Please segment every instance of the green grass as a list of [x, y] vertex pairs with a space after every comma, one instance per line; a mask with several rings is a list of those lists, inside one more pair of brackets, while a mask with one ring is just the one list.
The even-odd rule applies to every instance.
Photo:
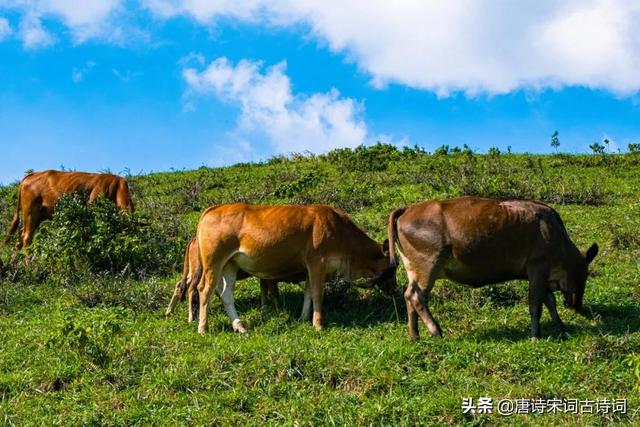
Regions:
[[[168, 320], [163, 314], [179, 272], [141, 280], [108, 278], [101, 281], [63, 284], [37, 280], [21, 270], [6, 269], [0, 280], [0, 424], [29, 425], [266, 425], [410, 425], [421, 424], [512, 425], [577, 425], [640, 424], [640, 403], [634, 370], [627, 356], [640, 353], [640, 173], [635, 156], [530, 156], [524, 155], [478, 156], [429, 156], [414, 151], [398, 152], [382, 147], [356, 152], [336, 152], [328, 157], [278, 159], [262, 164], [131, 177], [137, 205], [182, 245], [195, 229], [199, 212], [210, 204], [241, 200], [258, 203], [328, 203], [342, 207], [375, 238], [382, 240], [389, 211], [401, 205], [429, 198], [466, 194], [546, 198], [560, 212], [572, 238], [583, 249], [596, 240], [602, 249], [594, 262], [585, 297], [587, 315], [580, 315], [561, 307], [560, 314], [570, 330], [570, 339], [562, 341], [545, 310], [542, 319], [543, 341], [530, 343], [525, 282], [514, 282], [476, 290], [441, 280], [434, 287], [431, 309], [446, 335], [442, 341], [430, 338], [421, 324], [422, 340], [413, 343], [408, 339], [404, 302], [397, 300], [399, 322], [392, 301], [377, 291], [363, 291], [338, 286], [329, 288], [324, 307], [326, 328], [322, 333], [296, 321], [302, 307], [302, 291], [297, 285], [281, 285], [283, 309], [260, 309], [258, 284], [253, 278], [238, 283], [236, 305], [250, 332], [245, 336], [235, 335], [217, 297], [210, 306], [210, 333], [201, 337], [187, 321], [184, 303]], [[627, 398], [627, 415], [463, 415], [462, 397], [506, 398]], [[14, 204], [15, 186], [0, 188], [0, 226], [8, 223]], [[403, 269], [398, 271], [399, 284], [407, 284]], [[1, 258], [6, 264], [9, 252], [5, 248]]]

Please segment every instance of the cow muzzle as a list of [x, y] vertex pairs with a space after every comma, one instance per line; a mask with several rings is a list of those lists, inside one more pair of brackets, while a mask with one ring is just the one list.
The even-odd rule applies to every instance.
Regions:
[[356, 284], [356, 286], [365, 289], [370, 289], [377, 286], [387, 295], [393, 295], [397, 288], [397, 284], [395, 278], [396, 267], [389, 267], [376, 276], [372, 278], [366, 282], [362, 284]]
[[565, 307], [570, 308], [576, 311], [580, 311], [582, 308], [582, 302], [577, 293], [573, 292], [564, 292], [564, 303]]

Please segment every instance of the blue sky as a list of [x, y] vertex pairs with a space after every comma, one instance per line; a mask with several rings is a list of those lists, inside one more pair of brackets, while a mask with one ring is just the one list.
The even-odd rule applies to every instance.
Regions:
[[90, 171], [145, 172], [257, 161], [281, 153], [307, 151], [322, 152], [338, 147], [373, 143], [379, 140], [396, 144], [419, 145], [431, 150], [443, 144], [464, 145], [483, 152], [492, 146], [520, 152], [549, 152], [550, 135], [558, 129], [562, 151], [585, 153], [592, 142], [608, 138], [624, 152], [629, 142], [640, 143], [640, 37], [632, 25], [640, 20], [640, 7], [621, 1], [566, 2], [560, 7], [554, 2], [540, 1], [534, 9], [496, 0], [458, 3], [467, 9], [436, 2], [363, 4], [359, 1], [232, 1], [97, 0], [83, 7], [66, 0], [0, 1], [0, 184], [20, 179], [26, 169], [64, 168]]

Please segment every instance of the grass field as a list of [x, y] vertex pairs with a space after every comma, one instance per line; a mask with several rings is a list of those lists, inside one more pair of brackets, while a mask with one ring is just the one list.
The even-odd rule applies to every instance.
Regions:
[[[338, 150], [324, 156], [297, 156], [218, 169], [209, 168], [130, 177], [137, 207], [166, 237], [163, 248], [175, 248], [163, 267], [140, 274], [97, 274], [63, 277], [42, 267], [8, 266], [9, 248], [3, 249], [0, 288], [0, 424], [15, 425], [412, 425], [419, 424], [512, 425], [640, 425], [639, 385], [631, 355], [640, 353], [640, 157], [632, 155], [540, 156], [505, 154], [479, 155], [462, 151], [429, 155], [416, 149], [400, 151], [381, 145], [366, 149]], [[451, 197], [463, 194], [543, 199], [559, 211], [573, 240], [584, 250], [594, 241], [601, 245], [585, 293], [585, 316], [560, 307], [560, 315], [571, 330], [569, 340], [561, 340], [545, 309], [542, 320], [543, 341], [530, 343], [525, 282], [513, 282], [477, 290], [441, 280], [435, 286], [430, 309], [443, 328], [444, 340], [430, 339], [421, 324], [422, 339], [415, 343], [408, 339], [404, 301], [397, 300], [397, 314], [392, 301], [376, 290], [361, 291], [340, 283], [329, 286], [324, 306], [326, 330], [319, 332], [297, 321], [302, 305], [302, 290], [297, 285], [281, 285], [283, 309], [260, 308], [259, 287], [255, 278], [238, 283], [236, 305], [250, 333], [235, 335], [217, 297], [210, 306], [210, 333], [201, 337], [187, 321], [185, 303], [168, 319], [163, 313], [179, 274], [182, 250], [197, 223], [199, 213], [210, 204], [234, 201], [261, 203], [325, 203], [341, 207], [376, 240], [383, 240], [388, 213], [396, 207], [425, 199]], [[462, 414], [463, 397], [503, 399], [627, 399], [627, 414], [515, 414], [507, 418], [494, 414]], [[0, 188], [0, 226], [5, 227], [14, 211], [16, 185]], [[404, 287], [407, 278], [400, 268], [397, 281]]]

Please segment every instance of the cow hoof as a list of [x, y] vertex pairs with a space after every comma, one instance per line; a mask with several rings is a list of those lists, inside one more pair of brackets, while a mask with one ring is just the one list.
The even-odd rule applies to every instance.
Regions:
[[239, 319], [237, 319], [232, 322], [232, 326], [234, 331], [241, 334], [245, 334], [247, 332], [246, 330]]

